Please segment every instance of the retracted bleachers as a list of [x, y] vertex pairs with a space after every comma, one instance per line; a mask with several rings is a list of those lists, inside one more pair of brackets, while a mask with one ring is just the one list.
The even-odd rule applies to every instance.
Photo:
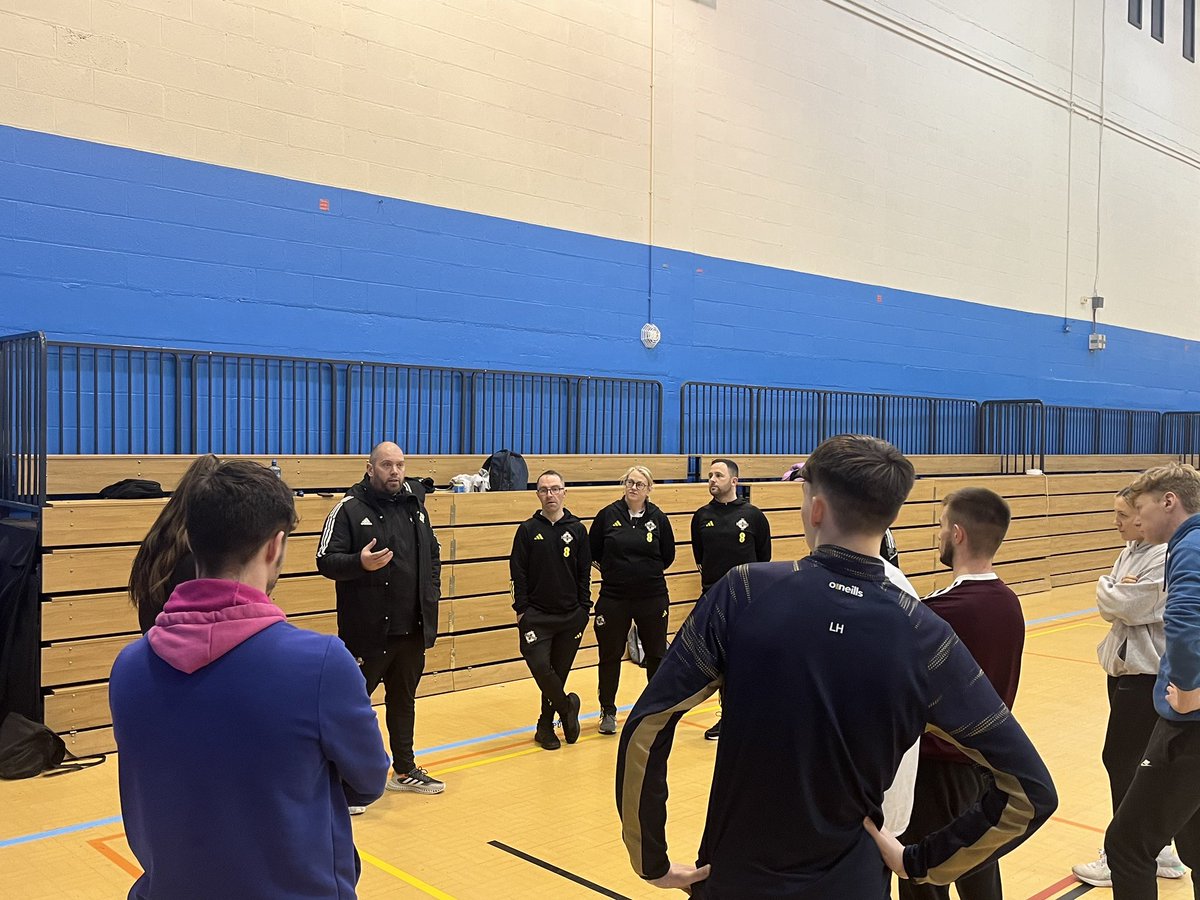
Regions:
[[[138, 546], [165, 500], [55, 499], [44, 511], [43, 542], [42, 667], [46, 721], [79, 754], [113, 749], [106, 680], [119, 650], [138, 636], [136, 615], [125, 594], [129, 570]], [[905, 572], [921, 595], [949, 585], [951, 577], [937, 559], [937, 525], [944, 497], [961, 486], [987, 486], [1008, 499], [1014, 519], [997, 559], [997, 572], [1022, 595], [1092, 579], [1109, 570], [1122, 543], [1112, 526], [1112, 494], [1145, 468], [1170, 457], [1091, 457], [1089, 474], [1078, 472], [1078, 457], [1047, 457], [1047, 475], [998, 475], [999, 460], [989, 457], [914, 458], [919, 477], [893, 528]], [[420, 694], [434, 694], [528, 677], [519, 653], [509, 593], [508, 557], [516, 525], [538, 508], [536, 494], [530, 491], [480, 494], [433, 493], [426, 502], [441, 544], [443, 593], [436, 646], [429, 652]], [[651, 499], [669, 514], [679, 550], [667, 577], [671, 600], [669, 634], [676, 632], [700, 592], [689, 540], [691, 514], [709, 500], [706, 484], [685, 481], [707, 457], [528, 456], [531, 479], [547, 467], [562, 472], [568, 482], [567, 506], [587, 524], [598, 510], [622, 495], [615, 482], [634, 461], [650, 466], [657, 482]], [[345, 487], [363, 476], [362, 457], [290, 457], [277, 460], [289, 485], [307, 492], [296, 500], [300, 517], [274, 597], [295, 625], [335, 634], [334, 585], [315, 571], [315, 548], [325, 518]], [[775, 481], [793, 460], [786, 457], [740, 457], [752, 501], [772, 522], [774, 560], [798, 559], [807, 553], [801, 516], [802, 485]], [[172, 489], [192, 457], [53, 457], [48, 480], [57, 496], [93, 497], [101, 486], [126, 477], [146, 477]], [[484, 457], [409, 457], [407, 472], [445, 484], [454, 473], [477, 471]], [[595, 634], [588, 628], [576, 666], [596, 664]]]
[[[62, 734], [76, 755], [113, 749], [106, 679], [118, 652], [138, 636], [136, 614], [128, 602], [126, 587], [136, 549], [166, 500], [55, 499], [45, 510], [43, 530], [42, 677], [47, 725]], [[516, 524], [538, 507], [534, 492], [459, 494], [439, 492], [427, 497], [427, 507], [442, 546], [443, 602], [439, 611], [439, 640], [427, 654], [422, 696], [523, 677], [526, 673], [517, 648], [508, 593], [507, 560]], [[315, 550], [324, 519], [346, 487], [363, 477], [363, 457], [277, 457], [288, 485], [307, 492], [296, 500], [300, 523], [288, 543], [287, 558], [273, 597], [295, 625], [336, 634], [334, 585], [315, 571]], [[52, 495], [93, 496], [104, 485], [129, 477], [149, 478], [171, 491], [193, 457], [63, 457], [52, 457], [47, 471]], [[688, 476], [688, 456], [527, 456], [532, 478], [551, 467], [578, 481], [609, 482], [607, 487], [578, 488], [581, 517], [587, 518], [621, 494], [615, 483], [632, 463], [648, 465], [662, 481], [682, 481]], [[445, 483], [454, 474], [477, 471], [486, 457], [409, 457], [408, 474]], [[674, 485], [658, 484], [655, 495], [677, 524], [708, 497], [703, 485]], [[694, 601], [699, 584], [689, 585], [683, 559], [672, 569], [672, 595]], [[595, 664], [594, 639], [589, 630], [579, 665]], [[672, 616], [672, 632], [687, 613], [683, 608]], [[266, 466], [271, 458], [246, 456]]]

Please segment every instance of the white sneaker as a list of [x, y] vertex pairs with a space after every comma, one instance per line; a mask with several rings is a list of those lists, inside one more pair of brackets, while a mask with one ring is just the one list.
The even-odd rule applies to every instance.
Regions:
[[[1102, 849], [1098, 860], [1085, 864], [1073, 866], [1072, 871], [1080, 881], [1098, 887], [1112, 887], [1111, 872], [1107, 863], [1106, 852]], [[1180, 879], [1188, 872], [1172, 848], [1168, 846], [1159, 853], [1156, 859], [1158, 877], [1166, 879]]]
[[348, 809], [349, 815], [356, 816], [364, 814], [366, 810], [366, 806], [349, 806]]
[[419, 767], [415, 767], [405, 775], [395, 775], [388, 780], [385, 786], [387, 791], [405, 791], [426, 794], [439, 794], [445, 790], [445, 784], [429, 775], [426, 769]]
[[1178, 879], [1183, 877], [1187, 871], [1172, 847], [1168, 845], [1158, 855], [1156, 859], [1157, 867], [1157, 877], [1167, 879]]
[[1112, 887], [1111, 873], [1107, 860], [1105, 852], [1102, 848], [1099, 852], [1099, 858], [1093, 862], [1072, 866], [1072, 872], [1081, 882], [1098, 887]]

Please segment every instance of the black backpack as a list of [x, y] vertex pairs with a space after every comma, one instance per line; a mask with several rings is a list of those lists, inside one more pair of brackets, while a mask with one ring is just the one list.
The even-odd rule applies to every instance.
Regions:
[[529, 482], [528, 468], [521, 454], [508, 450], [501, 450], [492, 454], [483, 465], [481, 471], [486, 471], [489, 476], [489, 491], [500, 491], [527, 490]]
[[158, 499], [166, 496], [159, 482], [135, 478], [131, 479], [125, 479], [100, 489], [99, 496], [103, 499]]
[[0, 723], [0, 779], [19, 779], [35, 777], [45, 772], [49, 777], [83, 769], [102, 763], [107, 757], [103, 754], [76, 758], [72, 756], [71, 761], [64, 765], [64, 759], [68, 756], [65, 743], [58, 735], [44, 725], [35, 722], [15, 712], [10, 712]]

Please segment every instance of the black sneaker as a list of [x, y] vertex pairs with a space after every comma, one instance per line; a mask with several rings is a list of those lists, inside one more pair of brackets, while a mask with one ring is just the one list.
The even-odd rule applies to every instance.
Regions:
[[385, 788], [390, 791], [403, 791], [427, 794], [438, 794], [444, 791], [445, 787], [444, 783], [431, 777], [424, 768], [415, 767], [409, 772], [402, 775], [398, 774], [389, 779]]
[[598, 730], [600, 734], [609, 735], [615, 735], [617, 732], [616, 711], [602, 710], [599, 721]]
[[567, 694], [568, 708], [567, 714], [562, 723], [565, 739], [568, 744], [576, 743], [580, 734], [579, 714], [581, 703], [579, 696], [574, 693]]
[[719, 719], [713, 726], [704, 732], [705, 740], [716, 741], [720, 739], [721, 722]]
[[553, 724], [543, 724], [539, 723], [534, 736], [534, 741], [538, 744], [545, 750], [557, 750], [561, 748], [561, 743], [553, 728]]

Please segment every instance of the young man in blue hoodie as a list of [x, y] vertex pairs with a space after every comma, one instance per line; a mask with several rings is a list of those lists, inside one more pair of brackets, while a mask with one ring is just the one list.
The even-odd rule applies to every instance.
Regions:
[[217, 470], [199, 477], [190, 492], [186, 526], [199, 577], [176, 588], [149, 634], [122, 650], [112, 669], [109, 691], [118, 756], [121, 801], [127, 839], [144, 872], [128, 892], [131, 900], [236, 898], [353, 898], [360, 870], [346, 807], [371, 803], [382, 794], [390, 765], [358, 665], [338, 639], [293, 627], [269, 597], [282, 567], [287, 538], [297, 520], [289, 488], [266, 468], [248, 461], [223, 461]]
[[[1163, 617], [1165, 643], [1153, 695], [1158, 718], [1142, 760], [1106, 834], [1105, 844], [1115, 900], [1141, 900], [1158, 897], [1156, 856], [1174, 835], [1179, 858], [1194, 871], [1200, 864], [1200, 472], [1188, 465], [1172, 463], [1147, 470], [1131, 486], [1135, 511], [1145, 542], [1167, 544], [1165, 579], [1167, 598]], [[1200, 899], [1200, 881], [1193, 872], [1193, 895]]]

